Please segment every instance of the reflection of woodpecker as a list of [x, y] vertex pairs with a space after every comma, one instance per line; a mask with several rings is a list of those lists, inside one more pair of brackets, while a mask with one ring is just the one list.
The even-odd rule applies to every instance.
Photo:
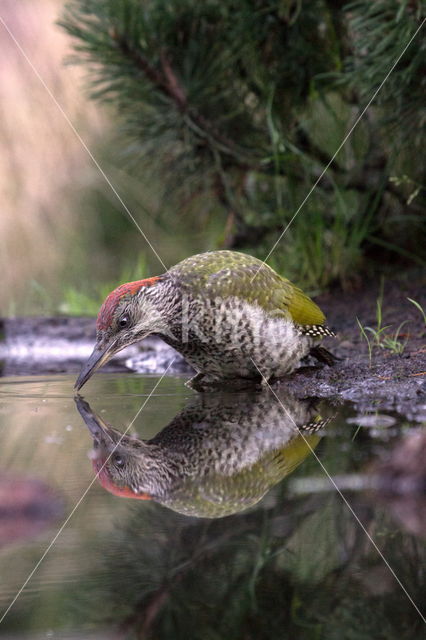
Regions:
[[327, 422], [319, 418], [310, 401], [299, 401], [288, 397], [280, 399], [281, 405], [273, 395], [264, 392], [256, 394], [212, 394], [197, 397], [185, 408], [158, 434], [150, 440], [144, 441], [135, 437], [125, 436], [103, 422], [80, 396], [76, 400], [78, 409], [94, 439], [94, 465], [102, 485], [111, 492], [120, 496], [154, 500], [178, 512], [201, 517], [220, 517], [240, 511], [257, 503], [268, 490], [297, 467], [317, 444], [320, 438], [315, 432]]
[[189, 257], [160, 276], [121, 285], [108, 296], [101, 307], [97, 321], [97, 341], [92, 354], [77, 379], [76, 386], [80, 390], [96, 369], [125, 347], [151, 334], [157, 335], [180, 352], [198, 373], [196, 383], [199, 389], [210, 387], [220, 381], [238, 378], [247, 379], [259, 379], [259, 369], [267, 379], [285, 375], [294, 370], [301, 359], [309, 354], [331, 365], [335, 358], [325, 349], [317, 344], [324, 336], [334, 335], [325, 325], [325, 317], [317, 305], [297, 287], [256, 258], [231, 251], [216, 251]]

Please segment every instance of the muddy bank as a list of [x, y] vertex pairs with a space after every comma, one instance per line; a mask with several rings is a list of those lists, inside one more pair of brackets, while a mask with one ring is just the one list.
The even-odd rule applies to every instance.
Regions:
[[415, 299], [425, 310], [426, 306], [426, 279], [400, 279], [392, 284], [385, 284], [382, 305], [382, 327], [389, 327], [381, 333], [381, 343], [386, 338], [393, 339], [401, 324], [398, 340], [403, 345], [402, 353], [397, 353], [389, 346], [376, 346], [371, 332], [366, 332], [371, 341], [371, 353], [357, 323], [357, 318], [363, 327], [377, 328], [377, 302], [379, 291], [378, 283], [357, 291], [324, 295], [316, 299], [326, 314], [328, 322], [337, 332], [337, 340], [328, 339], [324, 344], [336, 355], [342, 359], [331, 368], [307, 369], [297, 372], [289, 383], [289, 388], [298, 396], [309, 395], [313, 389], [317, 397], [332, 398], [352, 401], [363, 409], [387, 408], [395, 410], [405, 415], [426, 416], [426, 327], [421, 313], [407, 298]]
[[[351, 401], [363, 409], [388, 408], [417, 418], [426, 415], [426, 333], [422, 315], [407, 298], [412, 298], [426, 308], [425, 281], [407, 279], [385, 286], [382, 308], [383, 317], [382, 326], [390, 325], [380, 336], [393, 338], [399, 326], [403, 323], [398, 340], [404, 344], [401, 354], [391, 349], [373, 345], [370, 354], [366, 340], [362, 337], [356, 319], [365, 327], [377, 328], [377, 310], [378, 284], [353, 292], [323, 295], [317, 299], [327, 316], [328, 322], [338, 333], [337, 339], [328, 339], [324, 344], [341, 359], [334, 367], [315, 368], [308, 366], [302, 368], [287, 380], [277, 383], [281, 388], [284, 384], [297, 397], [313, 396]], [[1, 321], [0, 359], [2, 376], [54, 373], [77, 373], [82, 363], [91, 353], [95, 337], [95, 323], [93, 318], [23, 318], [5, 319]], [[183, 373], [191, 374], [191, 368], [169, 347], [156, 338], [150, 338], [125, 350], [108, 363], [104, 370], [111, 372], [135, 371], [139, 373], [158, 374], [164, 372], [174, 359], [170, 374]]]

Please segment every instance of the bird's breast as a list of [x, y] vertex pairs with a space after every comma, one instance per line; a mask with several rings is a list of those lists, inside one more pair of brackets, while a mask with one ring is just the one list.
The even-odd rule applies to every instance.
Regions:
[[266, 377], [283, 375], [294, 369], [300, 359], [308, 353], [312, 341], [309, 337], [303, 336], [293, 322], [279, 310], [275, 313], [268, 313], [259, 306], [234, 297], [212, 299], [200, 297], [188, 298], [182, 302], [181, 313], [175, 318], [171, 328], [171, 336], [163, 338], [181, 353], [197, 371], [221, 377], [257, 377], [260, 370]]

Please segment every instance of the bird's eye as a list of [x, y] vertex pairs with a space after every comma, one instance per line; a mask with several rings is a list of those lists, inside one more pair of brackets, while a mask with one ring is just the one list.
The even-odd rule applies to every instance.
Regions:
[[128, 326], [129, 322], [129, 320], [128, 316], [122, 316], [119, 320], [119, 322], [118, 323], [120, 328], [124, 328]]
[[113, 454], [112, 459], [113, 465], [119, 468], [120, 468], [124, 467], [125, 463], [125, 461], [123, 457], [119, 454], [115, 453], [117, 454]]

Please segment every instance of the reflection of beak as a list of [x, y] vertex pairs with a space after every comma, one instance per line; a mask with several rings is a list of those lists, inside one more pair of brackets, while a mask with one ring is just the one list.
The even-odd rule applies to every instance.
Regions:
[[106, 447], [116, 443], [112, 434], [113, 432], [92, 410], [90, 406], [80, 395], [76, 395], [74, 398], [77, 408], [87, 427], [97, 443]]
[[103, 348], [100, 345], [96, 344], [94, 349], [88, 360], [83, 365], [74, 387], [76, 390], [80, 390], [81, 388], [98, 368], [100, 367], [110, 359], [114, 353], [114, 341]]

